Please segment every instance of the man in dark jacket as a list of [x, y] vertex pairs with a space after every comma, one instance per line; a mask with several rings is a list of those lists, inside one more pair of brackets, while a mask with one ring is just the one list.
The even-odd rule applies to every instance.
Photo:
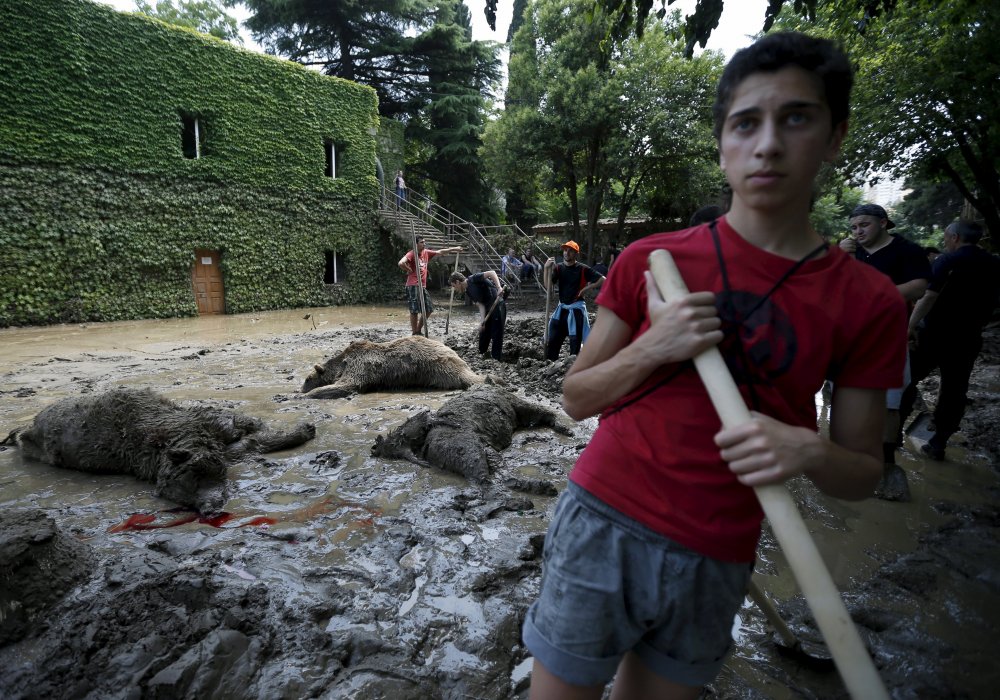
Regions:
[[937, 404], [934, 412], [935, 433], [921, 449], [935, 460], [944, 460], [946, 442], [958, 429], [965, 410], [969, 378], [982, 345], [982, 330], [991, 317], [1000, 297], [1000, 259], [981, 248], [978, 243], [983, 233], [982, 226], [973, 222], [957, 221], [945, 228], [943, 245], [945, 252], [934, 261], [929, 289], [912, 312], [909, 323], [911, 342], [911, 382], [904, 393], [900, 408], [902, 420], [912, 411], [918, 383], [936, 368], [941, 370]]

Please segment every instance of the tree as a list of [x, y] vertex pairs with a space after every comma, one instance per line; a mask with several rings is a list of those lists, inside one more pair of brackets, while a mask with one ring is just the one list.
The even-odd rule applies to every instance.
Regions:
[[499, 79], [498, 43], [472, 40], [469, 10], [458, 0], [366, 0], [362, 2], [328, 2], [321, 0], [244, 0], [254, 14], [246, 23], [268, 51], [308, 65], [320, 67], [325, 73], [371, 86], [378, 94], [380, 115], [407, 122], [407, 155], [408, 185], [434, 190], [441, 204], [466, 218], [477, 220], [496, 218], [490, 192], [484, 182], [478, 153], [486, 106]]
[[411, 116], [426, 104], [426, 76], [422, 70], [426, 62], [414, 49], [415, 38], [433, 23], [433, 7], [429, 0], [366, 0], [362, 2], [328, 2], [324, 0], [241, 0], [254, 14], [244, 23], [269, 53], [282, 56], [305, 65], [320, 67], [324, 73], [372, 86], [379, 95], [379, 112], [386, 116]]
[[[814, 21], [818, 7], [824, 5], [837, 5], [845, 16], [852, 16], [862, 34], [869, 22], [894, 8], [898, 0], [788, 0], [770, 0], [762, 24], [762, 31], [767, 33], [784, 7], [791, 6], [796, 14]], [[656, 0], [591, 0], [596, 8], [601, 8], [614, 21], [608, 30], [620, 38], [634, 31], [637, 36], [642, 36], [645, 26]], [[681, 32], [685, 40], [685, 55], [691, 58], [695, 44], [704, 48], [713, 30], [717, 28], [723, 10], [724, 0], [698, 0], [694, 13], [688, 17], [683, 25]], [[497, 0], [485, 0], [485, 15], [491, 29], [495, 30]], [[666, 16], [668, 6], [677, 0], [658, 0], [660, 8], [655, 14], [660, 20]], [[515, 21], [517, 16], [515, 3]]]
[[1000, 8], [994, 3], [964, 0], [941, 3], [930, 0], [899, 0], [893, 10], [867, 22], [862, 35], [833, 3], [821, 7], [814, 25], [782, 14], [776, 26], [786, 29], [798, 29], [841, 39], [856, 64], [855, 88], [852, 97], [851, 127], [844, 145], [842, 170], [860, 185], [872, 173], [887, 173], [894, 178], [933, 183], [950, 181], [976, 210], [991, 231], [1000, 231], [1000, 103], [993, 97], [1000, 80], [1000, 64], [993, 44], [1000, 27]]
[[203, 33], [210, 34], [224, 40], [242, 44], [237, 20], [226, 13], [220, 0], [179, 0], [177, 6], [170, 0], [160, 0], [151, 4], [143, 0], [135, 0], [136, 11], [174, 25], [187, 27]]
[[900, 1], [894, 13], [871, 24], [865, 36], [848, 36], [849, 44], [858, 63], [853, 133], [847, 145], [847, 158], [859, 171], [887, 169], [896, 179], [911, 176], [931, 181], [950, 180], [983, 218], [989, 230], [1000, 233], [1000, 102], [995, 97], [1000, 78], [1000, 64], [994, 43], [1000, 29], [1000, 8], [994, 3], [960, 0], [940, 4], [931, 0]]
[[486, 98], [499, 78], [499, 65], [492, 45], [472, 40], [471, 18], [467, 6], [456, 0], [440, 3], [433, 27], [415, 40], [414, 49], [428, 58], [427, 75], [430, 98], [422, 119], [411, 121], [410, 134], [427, 143], [433, 152], [420, 167], [424, 175], [433, 182], [438, 203], [465, 219], [491, 223], [496, 220], [493, 192], [484, 179], [484, 170], [480, 153]]
[[943, 228], [960, 216], [964, 201], [962, 194], [951, 181], [935, 182], [919, 180], [907, 180], [907, 187], [911, 190], [903, 199], [897, 208], [897, 223], [911, 231], [914, 239], [927, 244], [933, 244]]
[[574, 237], [585, 242], [587, 258], [592, 260], [597, 219], [606, 214], [605, 203], [612, 203], [620, 224], [634, 207], [657, 202], [678, 203], [678, 193], [690, 195], [675, 207], [682, 210], [685, 219], [706, 195], [703, 189], [694, 194], [687, 184], [710, 182], [711, 191], [717, 192], [719, 180], [711, 131], [710, 96], [722, 59], [713, 53], [692, 61], [682, 60], [683, 46], [668, 39], [668, 25], [652, 17], [647, 36], [600, 44], [609, 25], [599, 12], [589, 17], [590, 0], [537, 0], [529, 5], [511, 48], [507, 109], [486, 131], [484, 152], [490, 172], [500, 185], [532, 202], [546, 189], [557, 189], [564, 198]]

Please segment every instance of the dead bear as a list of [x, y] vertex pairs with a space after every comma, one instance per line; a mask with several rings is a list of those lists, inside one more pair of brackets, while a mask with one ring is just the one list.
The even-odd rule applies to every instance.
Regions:
[[271, 452], [300, 445], [315, 437], [315, 426], [304, 423], [287, 432], [267, 429], [262, 421], [231, 411], [209, 407], [182, 407], [148, 389], [143, 390], [120, 388], [99, 395], [65, 399], [46, 408], [37, 415], [31, 425], [11, 432], [2, 444], [17, 444], [27, 458], [66, 468], [95, 473], [130, 474], [155, 484], [158, 496], [206, 513], [220, 512], [227, 496], [227, 468], [231, 463], [248, 454]]
[[444, 403], [436, 413], [425, 411], [410, 418], [385, 436], [378, 436], [372, 450], [372, 456], [405, 459], [421, 466], [434, 466], [462, 475], [476, 483], [485, 484], [499, 459], [498, 452], [511, 446], [513, 431], [521, 428], [548, 427], [561, 434], [572, 435], [572, 430], [557, 423], [555, 411], [522, 399], [504, 388], [488, 385], [475, 387]]
[[442, 343], [422, 336], [409, 336], [381, 343], [366, 340], [354, 340], [341, 353], [314, 367], [314, 371], [306, 378], [301, 390], [309, 398], [341, 398], [354, 393], [408, 389], [466, 389], [475, 384], [483, 383], [485, 378], [475, 374], [458, 354]]

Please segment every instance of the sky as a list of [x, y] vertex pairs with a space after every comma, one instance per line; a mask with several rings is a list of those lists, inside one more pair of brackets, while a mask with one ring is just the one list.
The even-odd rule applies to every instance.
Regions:
[[[736, 50], [752, 43], [746, 35], [758, 32], [762, 26], [768, 0], [732, 0], [727, 3], [718, 28], [714, 30], [706, 48], [720, 50], [729, 58]], [[511, 18], [514, 0], [499, 0], [497, 10], [497, 27], [495, 32], [489, 28], [483, 11], [485, 6], [484, 0], [462, 0], [469, 6], [473, 27], [473, 37], [478, 40], [492, 40], [505, 43]], [[133, 0], [97, 0], [119, 10], [134, 11], [135, 6]], [[677, 8], [685, 15], [693, 12], [697, 0], [676, 0], [667, 9]], [[241, 5], [226, 10], [242, 23], [250, 13]], [[248, 32], [243, 30], [244, 48], [262, 52], [261, 47], [254, 43]], [[658, 8], [658, 2], [654, 2], [654, 10]]]

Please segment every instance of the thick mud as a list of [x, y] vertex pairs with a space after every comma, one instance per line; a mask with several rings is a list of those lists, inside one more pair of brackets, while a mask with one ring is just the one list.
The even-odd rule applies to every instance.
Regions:
[[[26, 461], [15, 448], [0, 453], [0, 698], [224, 697], [229, 698], [507, 698], [524, 696], [531, 664], [520, 641], [520, 622], [541, 581], [540, 547], [549, 516], [573, 462], [597, 424], [593, 419], [574, 424], [560, 411], [560, 386], [571, 358], [551, 363], [542, 359], [543, 299], [525, 292], [510, 304], [503, 363], [477, 355], [472, 309], [456, 304], [445, 329], [447, 297], [440, 300], [430, 328], [479, 374], [494, 376], [525, 401], [556, 414], [571, 436], [543, 427], [517, 427], [507, 448], [488, 446], [489, 477], [477, 482], [440, 468], [371, 455], [376, 439], [462, 395], [461, 391], [378, 392], [331, 400], [306, 399], [297, 391], [312, 368], [359, 338], [383, 342], [408, 333], [405, 308], [312, 309], [228, 317], [0, 330], [0, 430], [4, 435], [59, 399], [124, 386], [150, 388], [181, 404], [230, 408], [287, 429], [304, 420], [316, 424], [316, 439], [292, 450], [247, 459], [230, 468], [231, 494], [223, 515], [207, 519], [154, 496], [149, 484], [127, 476], [86, 474]], [[992, 648], [1000, 625], [1000, 539], [997, 409], [1000, 332], [993, 328], [973, 379], [968, 416], [945, 463], [924, 461], [916, 438], [907, 439], [900, 462], [909, 475], [913, 502], [840, 503], [826, 498], [805, 482], [791, 484], [801, 509], [893, 698], [992, 698], [1000, 679]], [[762, 613], [748, 601], [734, 624], [736, 647], [722, 674], [704, 695], [715, 698], [846, 698], [836, 671], [818, 671], [780, 653]], [[821, 642], [774, 540], [767, 531], [761, 546], [758, 580], [802, 640]], [[933, 402], [933, 377], [924, 386]]]

